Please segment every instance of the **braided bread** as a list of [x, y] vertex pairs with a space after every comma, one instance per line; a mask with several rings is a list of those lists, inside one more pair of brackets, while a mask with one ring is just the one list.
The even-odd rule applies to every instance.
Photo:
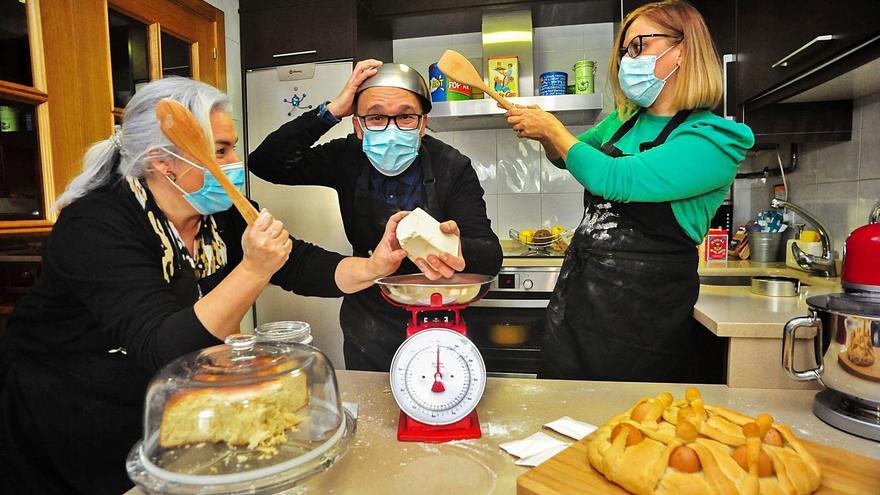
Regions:
[[674, 400], [672, 394], [664, 393], [654, 398], [643, 398], [626, 411], [599, 428], [588, 446], [588, 458], [591, 465], [609, 480], [638, 495], [708, 494], [729, 495], [807, 495], [819, 488], [821, 477], [819, 465], [786, 426], [775, 422], [769, 414], [761, 414], [755, 419], [726, 409], [705, 405], [697, 389], [689, 387], [684, 400]]

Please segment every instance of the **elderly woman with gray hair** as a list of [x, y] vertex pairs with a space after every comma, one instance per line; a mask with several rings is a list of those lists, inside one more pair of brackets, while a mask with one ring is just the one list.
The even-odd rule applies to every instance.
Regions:
[[369, 287], [375, 279], [395, 272], [405, 255], [393, 235], [402, 213], [389, 219], [385, 235], [370, 258], [345, 257], [290, 237], [282, 224], [264, 209], [254, 224], [248, 228], [212, 174], [174, 146], [161, 132], [154, 111], [161, 98], [172, 98], [193, 111], [214, 143], [217, 161], [234, 184], [243, 185], [245, 171], [234, 149], [237, 139], [226, 95], [208, 85], [180, 77], [154, 81], [138, 91], [126, 108], [122, 132], [94, 145], [84, 156], [84, 170], [57, 201], [62, 210], [44, 249], [43, 273], [36, 286], [17, 305], [9, 320], [8, 335], [0, 341], [0, 456], [2, 493], [121, 493], [129, 486], [124, 465], [127, 451], [140, 437], [144, 391], [153, 372], [180, 355], [216, 344], [238, 330], [241, 319], [268, 282], [304, 295], [335, 297]]

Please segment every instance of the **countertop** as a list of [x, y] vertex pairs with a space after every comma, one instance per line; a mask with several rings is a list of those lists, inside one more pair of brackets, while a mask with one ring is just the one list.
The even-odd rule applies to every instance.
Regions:
[[[396, 435], [398, 409], [390, 392], [387, 373], [337, 371], [342, 400], [359, 404], [357, 432], [348, 453], [325, 473], [318, 475], [290, 492], [294, 494], [379, 494], [402, 493], [437, 494], [515, 494], [516, 478], [527, 470], [514, 464], [514, 459], [497, 447], [500, 443], [525, 437], [541, 429], [542, 424], [566, 415], [599, 426], [643, 396], [655, 396], [664, 391], [672, 392], [676, 398], [683, 396], [686, 384], [626, 383], [489, 378], [485, 393], [477, 409], [482, 425], [483, 438], [439, 444], [397, 442]], [[798, 436], [855, 452], [868, 457], [880, 459], [880, 444], [844, 433], [825, 424], [811, 413], [814, 391], [787, 390], [733, 389], [723, 385], [700, 385], [700, 389], [707, 404], [730, 408], [751, 415], [769, 411], [779, 422], [790, 425]], [[545, 429], [546, 433], [561, 439], [565, 438]], [[129, 495], [141, 494], [140, 490], [130, 490]]]
[[801, 287], [801, 294], [797, 297], [772, 297], [757, 295], [750, 292], [750, 287], [701, 285], [699, 297], [694, 309], [694, 318], [719, 337], [752, 338], [782, 338], [782, 326], [793, 317], [808, 315], [807, 299], [812, 296], [841, 291], [840, 279], [820, 277], [788, 267], [783, 263], [755, 263], [747, 261], [730, 261], [723, 264], [701, 262], [698, 271], [701, 276], [739, 276], [772, 275], [792, 277], [797, 278], [807, 285]]

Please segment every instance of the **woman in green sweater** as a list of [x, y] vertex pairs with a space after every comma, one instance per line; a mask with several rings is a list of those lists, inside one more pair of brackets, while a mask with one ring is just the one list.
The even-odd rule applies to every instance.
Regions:
[[512, 109], [506, 119], [519, 136], [539, 140], [553, 164], [568, 171], [585, 187], [583, 219], [572, 240], [548, 310], [541, 376], [548, 378], [672, 382], [690, 380], [692, 345], [692, 311], [699, 292], [697, 248], [709, 228], [709, 223], [733, 182], [737, 168], [755, 139], [747, 126], [723, 119], [710, 112], [721, 100], [723, 85], [718, 56], [701, 14], [685, 1], [671, 0], [641, 6], [623, 20], [608, 71], [619, 76], [612, 81], [616, 110], [596, 126], [579, 136], [571, 135], [555, 117], [537, 107]]

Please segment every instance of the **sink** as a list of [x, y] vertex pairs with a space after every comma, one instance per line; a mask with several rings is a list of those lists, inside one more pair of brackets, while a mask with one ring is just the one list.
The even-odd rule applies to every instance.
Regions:
[[[704, 275], [706, 276], [699, 276], [700, 284], [714, 286], [727, 286], [746, 287], [750, 287], [752, 276], [738, 276], [730, 275], [714, 276]], [[801, 286], [808, 286], [808, 284], [801, 282]]]
[[740, 286], [747, 287], [751, 285], [751, 276], [736, 276], [727, 275], [723, 276], [700, 276], [700, 284], [704, 285], [721, 286]]

